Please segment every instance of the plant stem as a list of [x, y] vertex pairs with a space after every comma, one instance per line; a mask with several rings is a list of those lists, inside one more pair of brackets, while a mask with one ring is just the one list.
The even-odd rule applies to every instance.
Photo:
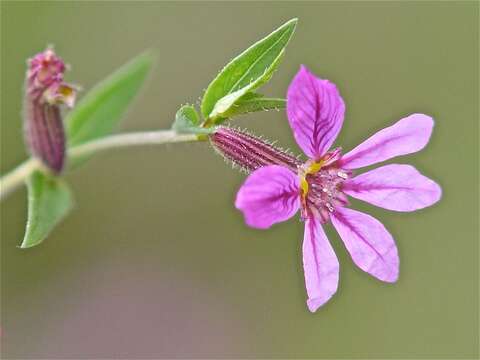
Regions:
[[[144, 145], [156, 145], [168, 143], [185, 142], [198, 141], [197, 135], [189, 134], [179, 134], [172, 130], [163, 130], [159, 131], [137, 132], [113, 135], [72, 147], [68, 150], [67, 155], [69, 160], [73, 160], [96, 153], [100, 151], [116, 148]], [[36, 170], [44, 168], [40, 161], [34, 158], [30, 158], [8, 173], [0, 178], [0, 200], [20, 187], [31, 174]]]
[[40, 162], [34, 158], [30, 158], [5, 175], [0, 178], [0, 200], [2, 199], [15, 190], [20, 186], [31, 173], [40, 167]]
[[131, 133], [119, 134], [106, 137], [73, 147], [68, 152], [69, 159], [73, 159], [78, 158], [95, 153], [99, 151], [115, 148], [136, 146], [143, 145], [156, 145], [168, 143], [197, 141], [197, 135], [189, 134], [179, 134], [172, 130], [164, 130], [162, 131], [136, 132]]

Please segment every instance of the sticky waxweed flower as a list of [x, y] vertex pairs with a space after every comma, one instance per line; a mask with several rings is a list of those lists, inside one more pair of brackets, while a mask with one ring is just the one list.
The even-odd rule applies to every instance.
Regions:
[[33, 156], [40, 159], [44, 165], [54, 173], [60, 173], [64, 166], [65, 158], [65, 137], [63, 121], [60, 106], [65, 105], [70, 108], [74, 106], [76, 94], [76, 88], [66, 83], [63, 78], [66, 66], [62, 59], [56, 55], [53, 49], [49, 48], [28, 60], [28, 68], [26, 76], [26, 82], [24, 100], [24, 124], [26, 141]]
[[247, 224], [253, 227], [263, 229], [290, 218], [300, 210], [305, 226], [303, 245], [303, 262], [309, 310], [313, 312], [329, 300], [337, 289], [339, 277], [339, 263], [321, 225], [331, 222], [339, 234], [354, 262], [358, 267], [380, 280], [386, 282], [396, 282], [399, 272], [399, 257], [393, 237], [378, 220], [367, 214], [350, 209], [347, 195], [390, 210], [399, 211], [412, 211], [430, 206], [441, 198], [441, 189], [435, 182], [422, 175], [411, 165], [391, 164], [354, 176], [353, 170], [421, 150], [428, 143], [433, 127], [433, 118], [422, 114], [413, 114], [378, 132], [352, 150], [343, 155], [340, 148], [330, 149], [342, 127], [345, 109], [344, 102], [334, 84], [316, 77], [303, 65], [289, 87], [287, 97], [287, 111], [288, 119], [297, 143], [309, 159], [304, 163], [257, 138], [229, 128], [220, 128], [210, 137], [214, 147], [226, 157], [247, 170], [252, 171], [238, 192], [235, 204], [243, 213]]

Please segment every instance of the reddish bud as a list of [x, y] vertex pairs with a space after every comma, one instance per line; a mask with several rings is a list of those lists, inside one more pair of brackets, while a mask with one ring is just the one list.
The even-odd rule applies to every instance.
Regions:
[[26, 77], [26, 85], [24, 101], [24, 115], [25, 137], [31, 153], [35, 157], [39, 158], [50, 170], [56, 174], [60, 173], [64, 166], [65, 160], [65, 135], [63, 121], [60, 106], [65, 105], [71, 108], [75, 104], [76, 88], [64, 82], [63, 77], [66, 67], [62, 59], [56, 55], [53, 49], [49, 48], [43, 52], [38, 54], [28, 61], [28, 69]]

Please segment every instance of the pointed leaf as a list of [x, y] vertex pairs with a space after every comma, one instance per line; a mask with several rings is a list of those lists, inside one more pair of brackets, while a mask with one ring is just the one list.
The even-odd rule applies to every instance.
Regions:
[[28, 217], [25, 235], [20, 248], [26, 248], [34, 246], [42, 242], [56, 225], [66, 216], [73, 206], [73, 198], [70, 190], [66, 183], [61, 179], [48, 176], [39, 171], [35, 171], [27, 180], [28, 196]]
[[236, 102], [224, 115], [227, 117], [231, 117], [247, 113], [263, 111], [284, 109], [286, 106], [286, 100], [278, 98], [266, 98], [258, 94], [254, 94], [258, 96], [246, 96], [253, 93], [248, 93]]
[[297, 19], [292, 19], [283, 25], [266, 37], [254, 44], [227, 64], [208, 87], [202, 100], [201, 110], [203, 115], [206, 119], [211, 118], [220, 118], [240, 97], [262, 85], [270, 79], [279, 62], [290, 39], [295, 29]]
[[270, 68], [268, 68], [266, 72], [255, 81], [250, 83], [244, 87], [236, 91], [229, 94], [222, 98], [215, 104], [214, 108], [210, 114], [209, 120], [214, 119], [213, 123], [219, 123], [223, 121], [227, 118], [227, 113], [234, 105], [238, 101], [244, 96], [250, 92], [256, 89], [265, 83], [269, 80], [278, 66], [279, 63], [284, 54], [283, 49], [282, 51], [272, 64]]
[[66, 119], [66, 123], [69, 146], [78, 145], [87, 141], [104, 136], [112, 132], [115, 127], [120, 121], [125, 112], [144, 82], [154, 62], [154, 56], [151, 52], [147, 52], [137, 57], [119, 69], [107, 78], [95, 86], [75, 107], [68, 115]]

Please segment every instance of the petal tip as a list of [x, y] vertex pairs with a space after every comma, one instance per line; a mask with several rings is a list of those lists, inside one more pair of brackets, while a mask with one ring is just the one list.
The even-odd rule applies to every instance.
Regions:
[[409, 116], [414, 116], [423, 120], [424, 121], [429, 123], [433, 125], [434, 124], [434, 120], [432, 116], [422, 113], [414, 113]]
[[390, 283], [394, 283], [398, 281], [399, 275], [399, 259], [398, 254], [395, 250], [395, 254], [389, 259], [389, 263], [388, 267], [384, 267], [384, 268], [372, 273], [371, 274], [379, 280], [383, 282]]
[[245, 222], [248, 226], [252, 228], [261, 230], [265, 230], [269, 228], [274, 224], [272, 223], [264, 223], [260, 222], [255, 219], [251, 218], [249, 218], [245, 216]]
[[310, 72], [308, 67], [304, 64], [300, 64], [299, 71], [299, 72], [301, 71]]
[[417, 123], [422, 123], [422, 127], [429, 133], [428, 136], [430, 136], [433, 129], [435, 123], [433, 117], [430, 116], [422, 113], [414, 113], [407, 117], [409, 119], [413, 120]]
[[242, 210], [242, 202], [243, 204], [241, 192], [239, 191], [236, 196], [235, 200], [234, 205], [237, 210]]
[[322, 80], [316, 76], [310, 69], [307, 65], [303, 64], [301, 64], [299, 70], [296, 75], [297, 78], [307, 80], [305, 79]]
[[307, 301], [307, 306], [310, 312], [314, 313], [321, 307], [326, 303], [327, 303], [331, 296], [327, 296], [329, 297], [320, 297], [309, 299]]
[[432, 205], [441, 200], [442, 196], [443, 196], [443, 192], [442, 188], [439, 184], [432, 180], [434, 189], [434, 193]]
[[397, 282], [399, 278], [399, 274], [398, 270], [394, 272], [393, 272], [385, 277], [383, 278], [379, 278], [379, 280], [380, 280], [387, 283], [395, 283]]

